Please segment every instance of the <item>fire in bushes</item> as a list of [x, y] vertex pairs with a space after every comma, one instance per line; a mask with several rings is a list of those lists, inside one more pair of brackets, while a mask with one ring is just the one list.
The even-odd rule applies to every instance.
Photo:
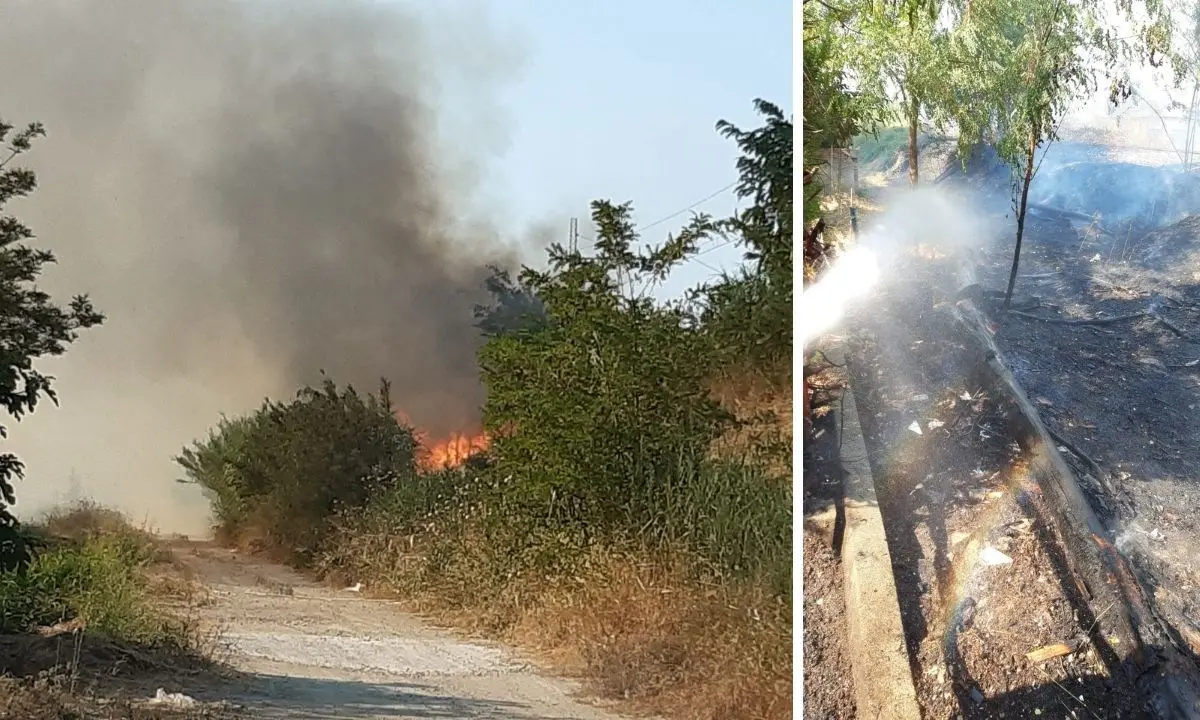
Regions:
[[475, 435], [460, 433], [453, 433], [447, 438], [433, 443], [421, 437], [421, 443], [424, 450], [418, 457], [418, 464], [421, 469], [429, 471], [458, 467], [462, 465], [473, 456], [485, 451], [489, 445], [489, 437], [481, 432]]
[[407, 413], [396, 409], [395, 414], [397, 420], [403, 425], [411, 428], [420, 448], [417, 454], [417, 466], [424, 471], [433, 471], [460, 467], [472, 457], [487, 450], [490, 445], [490, 438], [481, 430], [474, 432], [463, 432], [459, 431], [436, 435], [418, 426]]

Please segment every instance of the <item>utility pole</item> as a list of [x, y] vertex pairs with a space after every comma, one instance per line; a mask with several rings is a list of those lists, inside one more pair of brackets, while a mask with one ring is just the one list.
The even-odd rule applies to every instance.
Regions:
[[1190, 168], [1194, 144], [1196, 139], [1195, 127], [1195, 118], [1197, 102], [1197, 95], [1200, 90], [1200, 80], [1194, 82], [1193, 91], [1186, 119], [1186, 131], [1183, 164], [1184, 171], [1187, 172]]
[[578, 218], [572, 217], [569, 224], [568, 239], [568, 250], [573, 253], [578, 251], [578, 242], [579, 238], [578, 225]]

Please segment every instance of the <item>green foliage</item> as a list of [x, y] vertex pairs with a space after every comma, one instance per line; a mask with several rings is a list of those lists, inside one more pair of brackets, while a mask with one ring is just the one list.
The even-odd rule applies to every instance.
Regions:
[[224, 535], [229, 535], [244, 525], [248, 518], [249, 482], [243, 476], [244, 460], [253, 454], [251, 441], [255, 439], [260, 423], [260, 415], [233, 418], [222, 417], [215, 428], [210, 431], [207, 439], [184, 449], [176, 461], [184, 470], [190, 481], [200, 484], [210, 503], [218, 531]]
[[351, 386], [341, 390], [328, 378], [320, 389], [304, 387], [290, 403], [266, 402], [255, 414], [233, 420], [224, 419], [208, 438], [184, 450], [176, 460], [192, 482], [200, 484], [211, 500], [219, 529], [229, 533], [252, 529], [277, 548], [292, 553], [299, 563], [307, 562], [319, 548], [330, 516], [350, 508], [361, 507], [373, 495], [414, 474], [417, 445], [412, 430], [396, 420], [385, 381], [378, 395], [362, 396]]
[[[1110, 97], [1115, 103], [1130, 97], [1129, 71], [1137, 63], [1172, 67], [1176, 83], [1182, 78], [1187, 65], [1184, 55], [1171, 45], [1175, 31], [1170, 10], [1159, 0], [1137, 5], [1118, 0], [1115, 10], [1102, 0], [1055, 0], [1049, 3], [1032, 0], [972, 0], [969, 14], [965, 15], [952, 40], [950, 71], [944, 78], [954, 100], [948, 114], [960, 128], [964, 151], [979, 142], [994, 142], [1004, 157], [1014, 164], [1023, 163], [1031, 135], [1039, 143], [1055, 139], [1059, 124], [1073, 102], [1095, 90], [1101, 73], [1111, 79]], [[1123, 20], [1128, 28], [1117, 27], [1116, 20]]]
[[803, 267], [806, 279], [814, 279], [818, 262], [827, 252], [821, 240], [822, 230], [820, 202], [821, 186], [817, 178], [817, 172], [822, 162], [821, 151], [830, 148], [848, 147], [855, 136], [871, 133], [892, 114], [885, 97], [869, 92], [851, 91], [849, 81], [849, 68], [841, 47], [848, 41], [846, 27], [856, 14], [858, 5], [847, 2], [812, 0], [803, 3], [803, 30], [804, 34], [802, 130], [803, 136]]
[[657, 533], [663, 545], [679, 544], [689, 547], [718, 571], [744, 578], [762, 578], [779, 596], [790, 596], [792, 577], [792, 503], [790, 486], [766, 474], [761, 467], [743, 462], [726, 460], [682, 461], [679, 474], [667, 479], [660, 503], [661, 523], [646, 529]]
[[155, 560], [156, 550], [153, 543], [122, 520], [119, 525], [107, 524], [103, 533], [86, 533], [79, 539], [49, 539], [48, 549], [41, 553], [21, 572], [0, 572], [0, 633], [24, 632], [66, 620], [79, 619], [85, 623], [89, 632], [124, 641], [150, 645], [177, 644], [183, 640], [177, 623], [157, 611], [147, 591], [145, 568]]
[[[962, 131], [962, 144], [980, 143], [988, 132], [1002, 158], [1015, 165], [1023, 163], [1032, 138], [1037, 143], [1052, 138], [1071, 101], [1096, 89], [1092, 63], [1098, 60], [1099, 38], [1089, 33], [1090, 18], [1081, 12], [1085, 8], [1065, 0], [1045, 3], [1028, 0], [992, 0], [975, 4], [970, 18], [959, 34], [958, 50], [963, 59], [954, 78], [965, 90], [963, 103], [954, 109]], [[979, 57], [983, 62], [973, 67], [967, 63], [967, 57]]]
[[946, 65], [947, 32], [938, 25], [940, 3], [932, 3], [930, 13], [918, 13], [901, 3], [871, 1], [861, 3], [859, 12], [848, 22], [850, 29], [841, 48], [840, 56], [860, 80], [861, 90], [873, 97], [884, 98], [894, 91], [897, 114], [908, 131], [910, 181], [915, 186], [918, 181], [918, 138], [920, 123], [924, 117], [942, 117], [937, 100], [944, 84], [943, 75]]
[[[29, 195], [36, 187], [36, 176], [30, 169], [10, 166], [15, 158], [30, 149], [34, 138], [44, 135], [42, 125], [32, 124], [15, 134], [13, 126], [0, 120], [0, 172], [0, 404], [16, 422], [35, 409], [42, 396], [57, 402], [50, 377], [38, 372], [33, 362], [41, 357], [62, 355], [81, 329], [100, 324], [103, 319], [86, 296], [75, 296], [64, 310], [35, 284], [45, 266], [56, 261], [51, 252], [30, 247], [33, 232], [14, 217], [4, 214], [4, 208], [12, 200]], [[24, 477], [24, 465], [12, 453], [0, 453], [0, 571], [20, 568], [31, 560], [31, 549], [9, 508], [16, 501], [14, 482]], [[0, 425], [0, 439], [6, 435], [4, 428]]]
[[[803, 56], [803, 136], [806, 168], [812, 166], [820, 150], [847, 146], [853, 137], [872, 131], [892, 114], [885, 97], [873, 93], [850, 89], [846, 59], [842, 48], [847, 41], [846, 27], [856, 16], [860, 8], [858, 3], [804, 2], [803, 9], [804, 51]], [[806, 223], [815, 217], [806, 212]]]
[[792, 316], [794, 243], [793, 197], [794, 160], [794, 125], [777, 106], [760, 99], [754, 104], [764, 123], [753, 130], [744, 130], [724, 120], [717, 123], [718, 132], [736, 142], [741, 153], [737, 163], [739, 177], [737, 196], [750, 201], [749, 206], [717, 226], [747, 248], [745, 257], [752, 265], [698, 290], [692, 298], [701, 306], [699, 321], [713, 345], [714, 362], [721, 365], [748, 364], [756, 368], [774, 368], [791, 357], [793, 329]]
[[630, 205], [596, 201], [591, 215], [598, 232], [594, 257], [552, 246], [547, 271], [523, 270], [520, 283], [542, 301], [547, 317], [543, 327], [492, 338], [480, 351], [480, 366], [487, 393], [483, 424], [492, 437], [498, 472], [518, 479], [508, 491], [510, 501], [524, 505], [532, 517], [602, 531], [645, 521], [664, 477], [673, 475], [678, 457], [702, 453], [728, 419], [706, 392], [706, 341], [681, 308], [661, 307], [628, 291], [666, 273], [711, 227], [703, 216], [661, 248], [638, 253]]
[[725, 227], [751, 248], [745, 257], [756, 264], [756, 270], [790, 297], [793, 266], [794, 225], [793, 221], [794, 135], [793, 123], [777, 106], [760, 99], [755, 101], [755, 107], [764, 120], [764, 126], [750, 131], [743, 130], [726, 121], [717, 122], [717, 129], [722, 135], [735, 141], [742, 154], [737, 161], [738, 178], [737, 197], [750, 200], [751, 204], [728, 221]]

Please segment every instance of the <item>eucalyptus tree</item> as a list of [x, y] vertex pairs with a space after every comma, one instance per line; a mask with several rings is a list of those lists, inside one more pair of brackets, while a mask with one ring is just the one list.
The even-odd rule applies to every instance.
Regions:
[[959, 127], [960, 151], [980, 142], [994, 143], [1000, 157], [1014, 169], [1013, 201], [1016, 218], [1016, 238], [1004, 306], [1009, 307], [1018, 271], [1025, 224], [1029, 192], [1047, 145], [1057, 139], [1059, 127], [1076, 102], [1094, 95], [1103, 79], [1108, 81], [1110, 103], [1121, 103], [1134, 94], [1129, 71], [1140, 62], [1173, 69], [1178, 83], [1184, 65], [1170, 47], [1173, 29], [1170, 11], [1158, 0], [1149, 0], [1136, 6], [1127, 0], [971, 0], [968, 12], [964, 12], [948, 49], [946, 110]]
[[943, 115], [936, 105], [944, 90], [944, 75], [952, 13], [944, 12], [942, 3], [931, 3], [915, 12], [913, 5], [892, 0], [868, 0], [860, 4], [859, 11], [850, 23], [850, 41], [843, 45], [845, 63], [854, 72], [860, 88], [870, 96], [885, 96], [894, 100], [894, 112], [907, 130], [907, 152], [909, 181], [914, 187], [919, 181], [919, 137], [922, 118], [939, 118]]

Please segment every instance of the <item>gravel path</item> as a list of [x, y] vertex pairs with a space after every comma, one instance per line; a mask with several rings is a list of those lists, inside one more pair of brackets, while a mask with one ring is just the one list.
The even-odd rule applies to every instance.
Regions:
[[572, 684], [544, 676], [502, 648], [459, 640], [398, 609], [394, 603], [317, 585], [285, 568], [206, 544], [193, 543], [178, 549], [177, 554], [211, 590], [213, 602], [200, 610], [204, 621], [221, 632], [229, 663], [237, 672], [235, 679], [219, 688], [172, 688], [205, 700], [227, 700], [245, 708], [252, 717], [309, 720], [400, 718], [474, 718], [562, 720], [616, 720], [617, 716], [575, 699]]

